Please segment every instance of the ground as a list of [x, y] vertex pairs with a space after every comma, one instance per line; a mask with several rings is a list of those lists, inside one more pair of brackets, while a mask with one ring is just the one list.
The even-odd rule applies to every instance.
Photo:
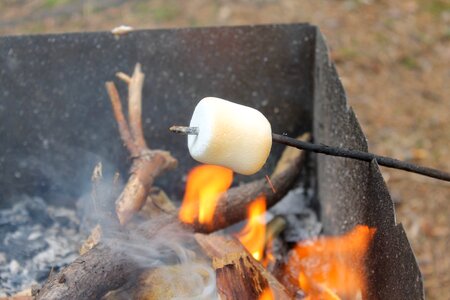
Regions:
[[[166, 27], [306, 22], [320, 26], [330, 46], [331, 52], [349, 99], [368, 138], [370, 150], [375, 153], [398, 158], [445, 170], [450, 171], [450, 50], [450, 2], [446, 0], [391, 1], [387, 0], [336, 0], [332, 1], [316, 0], [215, 0], [166, 1], [160, 0], [134, 1], [112, 0], [28, 0], [2, 0], [0, 4], [0, 35], [76, 31], [109, 30], [118, 25], [125, 24], [138, 28], [159, 28]], [[450, 245], [450, 184], [403, 172], [382, 168], [383, 175], [396, 202], [398, 222], [403, 223], [418, 260], [425, 279], [426, 294], [428, 299], [441, 299], [450, 293], [450, 257], [447, 250]]]

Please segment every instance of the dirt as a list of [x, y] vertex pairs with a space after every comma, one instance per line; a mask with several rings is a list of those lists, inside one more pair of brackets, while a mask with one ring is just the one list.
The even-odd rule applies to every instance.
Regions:
[[[398, 158], [445, 170], [450, 171], [450, 83], [450, 4], [448, 0], [385, 1], [367, 0], [326, 1], [274, 0], [254, 0], [126, 1], [87, 0], [83, 1], [53, 0], [2, 0], [0, 4], [0, 35], [77, 31], [109, 30], [123, 23], [138, 28], [147, 28], [274, 23], [309, 22], [319, 26], [326, 37], [350, 102], [353, 107], [368, 138], [370, 150], [375, 153]], [[447, 250], [450, 245], [450, 184], [403, 172], [383, 169], [383, 174], [396, 203], [398, 222], [403, 223], [418, 260], [425, 279], [426, 294], [428, 299], [439, 299], [450, 292], [450, 257]]]

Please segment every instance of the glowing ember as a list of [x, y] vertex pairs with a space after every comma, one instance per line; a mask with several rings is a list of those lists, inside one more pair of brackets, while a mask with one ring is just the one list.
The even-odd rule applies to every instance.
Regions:
[[360, 297], [366, 290], [366, 279], [364, 275], [364, 261], [366, 252], [375, 232], [374, 228], [358, 225], [352, 231], [341, 237], [321, 237], [316, 240], [299, 243], [291, 253], [287, 270], [291, 276], [296, 276], [301, 289], [308, 294], [307, 299], [319, 299], [334, 300], [342, 298], [354, 299]]
[[259, 300], [274, 300], [275, 298], [270, 288], [266, 288], [260, 295], [258, 299]]
[[232, 170], [220, 166], [210, 165], [201, 165], [191, 170], [188, 175], [185, 193], [179, 215], [179, 219], [186, 223], [193, 223], [197, 221], [202, 224], [211, 224], [213, 219], [214, 213], [218, 200], [223, 192], [224, 192], [231, 186], [233, 178], [233, 174]]
[[264, 216], [266, 209], [266, 200], [264, 196], [260, 196], [253, 201], [249, 207], [248, 212], [248, 220], [246, 226], [236, 235], [239, 240], [244, 246], [252, 255], [256, 260], [261, 260], [263, 255], [265, 240], [266, 226]]

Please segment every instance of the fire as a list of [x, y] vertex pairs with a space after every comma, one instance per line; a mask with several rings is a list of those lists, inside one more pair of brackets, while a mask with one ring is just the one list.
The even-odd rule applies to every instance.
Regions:
[[[298, 284], [301, 289], [306, 292], [308, 300], [322, 299], [327, 300], [352, 299], [362, 298], [366, 291], [366, 282], [364, 266], [365, 256], [370, 243], [375, 233], [375, 229], [360, 225], [345, 235], [338, 237], [320, 237], [314, 240], [298, 243], [290, 253], [289, 260], [286, 266], [286, 274], [292, 283]], [[179, 215], [180, 220], [186, 223], [198, 222], [207, 225], [212, 223], [217, 202], [222, 194], [230, 187], [233, 179], [233, 171], [223, 167], [210, 165], [202, 165], [191, 170], [188, 177], [185, 194]], [[271, 241], [266, 239], [266, 223], [264, 217], [266, 210], [266, 200], [263, 195], [252, 201], [248, 208], [247, 224], [236, 236], [239, 240], [255, 259], [261, 261], [265, 265], [274, 259], [270, 249]], [[273, 292], [267, 287], [260, 295], [259, 300], [274, 299]], [[268, 248], [264, 256], [264, 251], [266, 242]]]
[[360, 297], [365, 292], [366, 286], [366, 279], [364, 275], [364, 263], [365, 255], [376, 229], [366, 226], [358, 225], [352, 231], [341, 237], [321, 237], [316, 240], [299, 243], [291, 253], [287, 270], [291, 275], [297, 277], [300, 288], [308, 294], [307, 299], [319, 299], [334, 300], [341, 299], [340, 297], [352, 299]]
[[266, 200], [264, 196], [260, 196], [253, 201], [250, 205], [248, 209], [248, 221], [245, 227], [236, 235], [239, 240], [244, 246], [252, 255], [256, 260], [261, 260], [263, 257], [264, 246], [265, 242], [266, 226], [264, 216], [266, 209]]
[[217, 202], [221, 195], [223, 193], [231, 186], [233, 178], [233, 171], [224, 167], [212, 165], [201, 165], [191, 170], [188, 175], [185, 193], [179, 215], [179, 219], [186, 223], [193, 223], [197, 221], [202, 224], [208, 225], [212, 223]]
[[261, 294], [260, 295], [258, 299], [259, 300], [274, 300], [275, 298], [270, 288], [265, 288]]

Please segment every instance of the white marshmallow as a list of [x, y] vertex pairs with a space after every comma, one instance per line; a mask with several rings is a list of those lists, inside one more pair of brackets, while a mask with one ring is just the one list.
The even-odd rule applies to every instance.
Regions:
[[218, 98], [212, 97], [208, 97], [201, 100], [197, 105], [195, 109], [190, 123], [190, 127], [198, 127], [199, 131], [198, 135], [188, 135], [188, 145], [189, 151], [192, 157], [199, 162], [227, 167], [238, 173], [249, 175], [256, 173], [263, 167], [269, 155], [272, 144], [272, 133], [270, 124], [263, 114], [255, 109]]

